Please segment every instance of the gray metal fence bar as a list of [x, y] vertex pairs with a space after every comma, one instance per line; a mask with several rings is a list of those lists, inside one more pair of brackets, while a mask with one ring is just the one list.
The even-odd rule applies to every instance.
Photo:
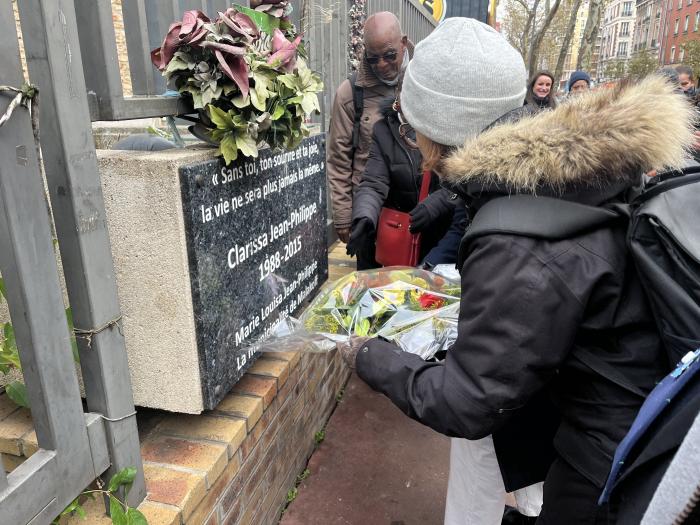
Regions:
[[7, 475], [6, 475], [4, 466], [2, 458], [2, 453], [0, 453], [0, 492], [1, 492], [8, 486]]
[[153, 67], [150, 58], [150, 46], [146, 13], [145, 0], [122, 0], [122, 11], [132, 87], [133, 95], [152, 95], [156, 93], [154, 84]]
[[[41, 513], [53, 513], [54, 517], [86, 486], [95, 478], [88, 436], [73, 359], [56, 264], [46, 198], [27, 108], [18, 107], [0, 131], [0, 271], [4, 278], [8, 303], [39, 446], [41, 450], [7, 476], [5, 489], [0, 494], [0, 514], [4, 524], [27, 523]], [[0, 9], [0, 84], [18, 87], [23, 81], [12, 3], [2, 2]], [[6, 94], [0, 97], [0, 113], [4, 113], [11, 99]]]
[[129, 503], [134, 507], [145, 497], [145, 487], [129, 371], [123, 336], [119, 327], [120, 313], [111, 251], [88, 107], [84, 94], [86, 90], [76, 22], [76, 4], [71, 0], [23, 0], [19, 5], [23, 33], [33, 35], [24, 41], [30, 77], [42, 90], [41, 135], [44, 161], [70, 302], [76, 327], [96, 331], [89, 345], [87, 339], [79, 338], [79, 348], [87, 401], [90, 411], [103, 414], [111, 420], [105, 423], [108, 446], [112, 463], [107, 476], [125, 467], [136, 467], [139, 473], [129, 494]]
[[[80, 28], [79, 41], [74, 43], [76, 51], [80, 49], [83, 60], [83, 64], [85, 72], [85, 83], [88, 94], [96, 99], [91, 108], [93, 115], [93, 120], [109, 120], [113, 101], [123, 99], [123, 92], [118, 63], [118, 55], [110, 0], [75, 0], [75, 10], [78, 24]], [[27, 12], [21, 8], [25, 2], [19, 2], [20, 12]]]

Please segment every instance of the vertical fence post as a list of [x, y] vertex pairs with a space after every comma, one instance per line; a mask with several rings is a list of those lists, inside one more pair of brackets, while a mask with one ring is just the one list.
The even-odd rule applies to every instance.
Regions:
[[153, 72], [154, 68], [150, 59], [150, 47], [145, 0], [122, 0], [122, 9], [132, 88], [133, 95], [148, 95], [155, 94], [155, 90]]
[[19, 4], [23, 34], [32, 36], [24, 41], [30, 77], [41, 90], [41, 144], [68, 292], [75, 326], [81, 329], [95, 331], [90, 340], [79, 337], [80, 359], [89, 411], [103, 413], [111, 462], [107, 477], [125, 467], [136, 467], [139, 471], [128, 497], [130, 506], [136, 506], [146, 495], [129, 371], [123, 336], [120, 330], [120, 314], [114, 270], [89, 113], [76, 20], [74, 0], [22, 0]]

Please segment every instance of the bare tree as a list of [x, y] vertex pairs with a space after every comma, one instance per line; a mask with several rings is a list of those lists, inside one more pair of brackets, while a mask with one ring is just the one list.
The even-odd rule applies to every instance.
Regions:
[[565, 60], [570, 50], [571, 42], [575, 28], [578, 15], [582, 2], [582, 0], [574, 0], [567, 27], [565, 31], [554, 74], [557, 82], [558, 82], [562, 75]]
[[590, 0], [588, 17], [586, 23], [583, 33], [582, 41], [577, 59], [576, 69], [583, 69], [588, 66], [594, 45], [598, 35], [602, 11], [604, 0]]

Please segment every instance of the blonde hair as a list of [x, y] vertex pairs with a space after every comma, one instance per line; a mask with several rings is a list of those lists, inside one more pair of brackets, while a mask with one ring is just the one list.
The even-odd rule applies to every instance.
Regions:
[[422, 157], [422, 169], [425, 171], [434, 171], [439, 172], [443, 161], [451, 149], [447, 146], [437, 143], [416, 131], [416, 142], [419, 147]]

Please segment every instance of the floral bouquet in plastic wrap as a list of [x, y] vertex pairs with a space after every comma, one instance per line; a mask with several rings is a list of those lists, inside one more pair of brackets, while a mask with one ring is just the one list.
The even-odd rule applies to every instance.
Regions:
[[413, 268], [392, 267], [375, 270], [354, 272], [324, 287], [298, 320], [290, 320], [277, 332], [274, 346], [283, 350], [286, 342], [292, 344], [302, 342], [314, 345], [320, 350], [327, 350], [334, 347], [335, 343], [348, 341], [351, 336], [381, 337], [395, 343], [405, 351], [415, 354], [426, 360], [452, 345], [456, 337], [460, 290], [459, 283], [430, 272]]

